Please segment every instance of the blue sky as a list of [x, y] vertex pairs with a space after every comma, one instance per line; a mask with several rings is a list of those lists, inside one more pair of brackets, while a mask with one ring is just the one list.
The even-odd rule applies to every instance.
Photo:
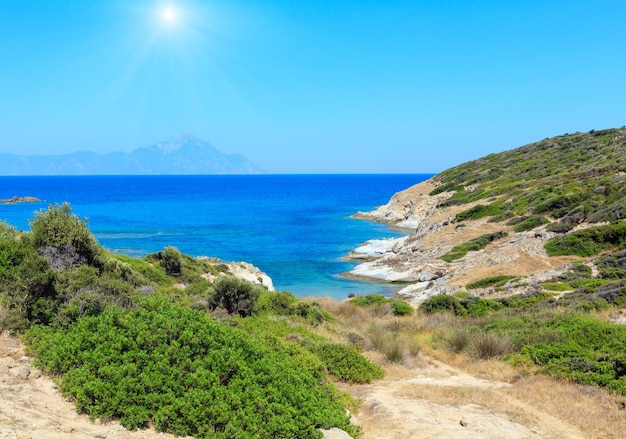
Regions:
[[194, 133], [226, 153], [241, 153], [270, 173], [433, 173], [478, 157], [564, 133], [626, 125], [626, 1], [531, 0], [507, 1], [483, 0], [302, 1], [292, 0], [173, 0], [169, 2], [122, 0], [0, 0], [0, 151], [21, 154], [60, 154], [83, 150], [100, 152], [127, 151], [168, 139], [182, 132]]

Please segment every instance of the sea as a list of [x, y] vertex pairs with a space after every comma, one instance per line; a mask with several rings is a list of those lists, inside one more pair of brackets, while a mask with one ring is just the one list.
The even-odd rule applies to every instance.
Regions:
[[0, 221], [5, 221], [21, 230], [29, 230], [29, 222], [37, 211], [44, 210], [52, 203], [69, 202], [75, 214], [87, 220], [90, 229], [102, 246], [111, 252], [140, 257], [159, 251], [168, 245], [190, 255], [215, 257], [227, 261], [245, 261], [255, 265], [271, 277], [277, 291], [288, 291], [300, 297], [331, 297], [340, 301], [350, 295], [378, 294], [391, 295], [401, 287], [395, 284], [361, 281], [346, 278], [341, 274], [349, 271], [357, 264], [343, 258], [352, 250], [368, 240], [403, 236], [402, 232], [392, 230], [385, 224], [351, 218], [356, 212], [373, 210], [376, 206], [387, 203], [393, 194], [429, 178], [430, 174], [376, 174], [372, 175], [213, 175], [191, 176], [80, 176], [0, 177], [0, 199], [8, 199], [14, 196], [32, 196], [41, 199], [41, 203], [0, 204]]

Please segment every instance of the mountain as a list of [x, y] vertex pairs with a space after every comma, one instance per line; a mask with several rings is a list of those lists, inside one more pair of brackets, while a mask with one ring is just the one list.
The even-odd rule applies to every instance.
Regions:
[[171, 174], [259, 174], [263, 171], [241, 155], [224, 154], [210, 144], [192, 135], [182, 134], [170, 140], [147, 147], [137, 149], [129, 153], [119, 152], [100, 154], [89, 152], [80, 152], [64, 155], [41, 155], [23, 156], [12, 154], [0, 154], [0, 175], [141, 175], [152, 174], [156, 175]]
[[[350, 275], [387, 281], [412, 283], [399, 292], [409, 301], [419, 302], [439, 293], [454, 293], [472, 290], [472, 294], [501, 296], [526, 291], [533, 285], [541, 292], [543, 284], [574, 276], [578, 280], [570, 284], [559, 284], [560, 288], [576, 290], [577, 295], [601, 298], [610, 303], [620, 297], [626, 302], [626, 157], [626, 127], [553, 137], [515, 149], [477, 159], [449, 169], [424, 182], [395, 194], [388, 203], [372, 212], [356, 214], [360, 217], [391, 223], [412, 233], [394, 240], [373, 241], [353, 251], [351, 257], [364, 262], [351, 271]], [[506, 286], [489, 284], [493, 279], [507, 280]], [[477, 283], [488, 285], [486, 289], [473, 289]], [[574, 294], [568, 300], [580, 300]]]

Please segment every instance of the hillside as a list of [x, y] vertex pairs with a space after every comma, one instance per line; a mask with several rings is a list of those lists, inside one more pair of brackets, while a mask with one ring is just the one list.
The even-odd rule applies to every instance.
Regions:
[[0, 154], [0, 175], [126, 175], [213, 174], [257, 174], [263, 171], [241, 155], [224, 154], [207, 142], [188, 134], [181, 134], [167, 141], [150, 146], [136, 149], [129, 153], [117, 152], [102, 154], [91, 152], [79, 152], [63, 155], [43, 155], [23, 156], [12, 154]]
[[[367, 261], [354, 269], [349, 275], [390, 281], [410, 283], [399, 293], [406, 299], [417, 302], [439, 293], [452, 293], [466, 290], [474, 282], [496, 276], [510, 276], [510, 283], [471, 289], [472, 294], [498, 296], [522, 291], [526, 285], [546, 282], [571, 269], [571, 262], [586, 258], [584, 262], [595, 277], [601, 276], [609, 284], [611, 274], [599, 273], [597, 255], [602, 252], [616, 252], [624, 248], [623, 220], [626, 216], [626, 127], [621, 128], [561, 135], [498, 154], [493, 154], [449, 169], [420, 184], [394, 195], [389, 203], [372, 212], [356, 214], [358, 217], [387, 222], [412, 233], [400, 239], [368, 243], [352, 252], [350, 257]], [[606, 239], [597, 236], [611, 235], [607, 242], [586, 253], [576, 250], [570, 241], [586, 240], [580, 233], [596, 234], [596, 241]], [[623, 254], [616, 253], [614, 265], [623, 264]], [[594, 228], [607, 223], [614, 224], [604, 229]], [[599, 262], [606, 264], [606, 257]]]

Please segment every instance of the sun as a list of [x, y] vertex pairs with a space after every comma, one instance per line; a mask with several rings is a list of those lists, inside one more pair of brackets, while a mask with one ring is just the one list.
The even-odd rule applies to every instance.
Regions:
[[162, 22], [168, 24], [172, 24], [178, 21], [179, 17], [179, 13], [176, 8], [170, 5], [161, 8], [159, 15]]

